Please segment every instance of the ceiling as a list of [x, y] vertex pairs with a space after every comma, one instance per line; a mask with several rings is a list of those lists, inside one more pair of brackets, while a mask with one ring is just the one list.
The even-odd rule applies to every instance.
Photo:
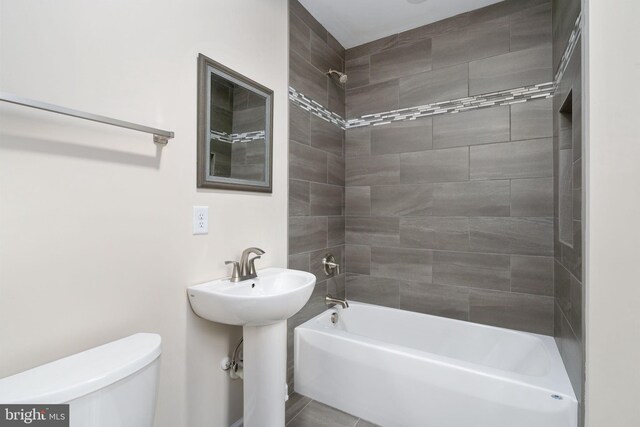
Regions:
[[387, 36], [434, 22], [492, 4], [503, 0], [300, 0], [304, 7], [347, 49]]

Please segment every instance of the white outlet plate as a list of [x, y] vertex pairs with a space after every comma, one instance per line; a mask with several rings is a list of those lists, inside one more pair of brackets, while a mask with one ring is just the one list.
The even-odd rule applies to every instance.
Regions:
[[196, 235], [204, 234], [208, 234], [208, 206], [193, 206], [193, 234]]

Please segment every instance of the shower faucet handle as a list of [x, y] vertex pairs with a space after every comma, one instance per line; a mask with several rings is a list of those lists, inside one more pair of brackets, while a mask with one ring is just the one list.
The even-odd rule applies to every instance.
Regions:
[[340, 275], [340, 264], [336, 262], [334, 255], [328, 252], [322, 260], [323, 268], [324, 266], [324, 271], [327, 276]]

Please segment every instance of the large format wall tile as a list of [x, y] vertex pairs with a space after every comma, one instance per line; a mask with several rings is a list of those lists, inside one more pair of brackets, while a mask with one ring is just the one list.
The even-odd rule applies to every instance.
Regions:
[[509, 23], [508, 18], [501, 18], [497, 20], [479, 23], [474, 25], [470, 25], [458, 31], [449, 32], [433, 38], [433, 68], [439, 68], [471, 61], [477, 59], [490, 57], [503, 53], [509, 52]]
[[330, 49], [344, 61], [345, 59], [345, 49], [341, 44], [331, 33], [327, 32], [326, 41]]
[[510, 287], [510, 257], [505, 255], [453, 252], [436, 251], [433, 257], [433, 282], [440, 284], [509, 291]]
[[398, 155], [381, 155], [379, 156], [351, 157], [346, 159], [346, 170], [345, 172], [347, 185], [365, 185], [388, 184], [400, 183], [400, 159]]
[[337, 217], [331, 216], [327, 218], [328, 222], [328, 246], [345, 245], [345, 218], [341, 216]]
[[553, 221], [549, 218], [480, 217], [470, 218], [470, 246], [472, 251], [477, 252], [521, 254], [526, 255], [539, 255], [550, 256], [553, 252]]
[[346, 90], [346, 114], [347, 118], [353, 118], [368, 114], [398, 109], [399, 83], [396, 79], [380, 83], [360, 87]]
[[433, 121], [433, 143], [435, 148], [444, 148], [508, 141], [510, 137], [510, 111], [508, 106], [466, 112], [457, 114], [447, 114], [435, 117]]
[[339, 216], [343, 215], [343, 206], [344, 190], [342, 186], [338, 186], [318, 183], [310, 183], [310, 215], [313, 216], [329, 216], [327, 215]]
[[483, 290], [473, 290], [470, 295], [470, 320], [475, 322], [549, 335], [553, 333], [553, 297]]
[[398, 35], [394, 34], [365, 44], [348, 49], [345, 54], [345, 57], [347, 61], [363, 57], [367, 57], [379, 52], [389, 49], [397, 45], [398, 39]]
[[358, 128], [347, 129], [345, 132], [345, 156], [350, 157], [367, 156], [371, 154], [370, 145], [370, 127], [364, 127]]
[[319, 182], [327, 182], [327, 153], [298, 143], [294, 141], [290, 141], [289, 152], [289, 174], [290, 178], [295, 179]]
[[354, 244], [376, 246], [397, 246], [399, 243], [399, 231], [400, 223], [399, 218], [387, 217], [346, 217], [346, 244]]
[[400, 79], [399, 88], [399, 107], [404, 108], [411, 107], [449, 100], [462, 98], [468, 96], [468, 64], [465, 63], [445, 68], [438, 69], [404, 77]]
[[434, 215], [443, 216], [510, 216], [510, 184], [508, 180], [499, 180], [497, 181], [446, 183], [438, 183], [433, 185], [433, 204], [432, 211]]
[[321, 38], [312, 32], [311, 35], [311, 50], [310, 63], [321, 71], [327, 72], [331, 69], [339, 71], [343, 71], [343, 61], [327, 44], [325, 40]]
[[534, 178], [532, 179], [517, 179], [511, 180], [511, 216], [532, 217], [553, 217], [553, 178]]
[[328, 154], [327, 157], [327, 182], [331, 184], [343, 186], [345, 185], [345, 160], [343, 156]]
[[348, 274], [346, 282], [346, 299], [367, 303], [395, 308], [399, 308], [400, 290], [400, 286], [398, 282], [390, 279], [373, 277], [374, 276]]
[[333, 124], [322, 119], [314, 115], [311, 115], [310, 130], [310, 144], [314, 147], [338, 156], [343, 156], [343, 131], [338, 127]]
[[326, 247], [327, 245], [327, 217], [291, 217], [289, 220], [289, 253], [293, 254], [310, 251]]
[[295, 52], [306, 60], [310, 60], [310, 34], [311, 32], [308, 26], [296, 15], [290, 12], [289, 16], [290, 28], [289, 34], [290, 44], [290, 50]]
[[345, 245], [346, 257], [346, 273], [354, 273], [368, 275], [370, 274], [371, 252], [370, 246], [356, 245]]
[[469, 147], [461, 147], [459, 148], [426, 151], [417, 153], [406, 153], [400, 155], [400, 182], [405, 183], [427, 183], [457, 181], [464, 181], [469, 179]]
[[300, 254], [289, 255], [288, 260], [288, 268], [293, 269], [304, 271], [309, 271], [310, 268], [309, 253], [298, 253]]
[[341, 299], [346, 299], [346, 274], [342, 274], [339, 276], [335, 276], [328, 278], [326, 282], [327, 284], [327, 294], [334, 296]]
[[299, 143], [310, 145], [310, 113], [300, 108], [289, 100], [289, 138]]
[[553, 288], [554, 290], [553, 277], [554, 273], [553, 266], [554, 261], [552, 257], [540, 257], [513, 255], [511, 257], [511, 291], [516, 292], [553, 296]]
[[582, 308], [583, 304], [582, 285], [562, 264], [556, 261], [554, 264], [555, 286], [554, 293], [556, 302], [569, 323], [574, 334], [580, 339], [582, 339]]
[[414, 43], [396, 47], [370, 56], [370, 82], [379, 82], [394, 79], [402, 76], [411, 75], [432, 69], [431, 68], [431, 39], [425, 39]]
[[475, 24], [484, 23], [509, 16], [519, 12], [524, 9], [531, 8], [547, 2], [549, 0], [507, 0], [477, 9], [442, 20], [406, 31], [398, 35], [398, 43], [403, 43], [409, 40], [414, 40], [424, 38], [430, 38], [450, 32], [462, 30]]
[[344, 118], [346, 113], [345, 96], [345, 89], [340, 82], [332, 78], [330, 80], [328, 77], [327, 82], [328, 102], [328, 110]]
[[424, 119], [407, 122], [399, 122], [373, 128], [370, 132], [371, 142], [371, 153], [375, 155], [383, 154], [402, 153], [428, 150], [432, 148], [432, 121], [429, 117]]
[[433, 252], [429, 250], [382, 247], [371, 247], [371, 276], [382, 277], [398, 280], [405, 280], [427, 282], [431, 282], [433, 258]]
[[425, 185], [397, 185], [375, 186], [371, 187], [370, 204], [371, 202], [371, 215], [376, 216], [422, 216], [431, 214], [432, 207], [433, 187], [427, 184]]
[[370, 68], [370, 58], [366, 56], [346, 61], [345, 66], [346, 72], [348, 76], [347, 88], [354, 88], [370, 84], [370, 78], [369, 74]]
[[494, 179], [548, 177], [552, 176], [553, 170], [553, 148], [551, 139], [538, 139], [535, 140], [501, 143], [470, 147], [470, 176], [471, 180]]
[[540, 46], [550, 45], [552, 41], [552, 31], [551, 0], [538, 5], [522, 10], [511, 15], [511, 33], [510, 43], [511, 51], [520, 50]]
[[369, 216], [371, 213], [371, 188], [367, 186], [352, 186], [345, 188], [345, 215], [350, 216]]
[[310, 188], [310, 182], [295, 180], [289, 179], [289, 216], [309, 216]]
[[552, 99], [543, 99], [540, 100], [511, 105], [511, 141], [541, 138], [553, 137], [553, 124]]
[[564, 314], [556, 302], [555, 307], [555, 320], [554, 335], [568, 375], [577, 397], [582, 400], [583, 396], [584, 378], [584, 344], [574, 333]]
[[437, 284], [406, 282], [400, 285], [400, 309], [409, 310], [428, 314], [462, 320], [469, 320], [469, 288], [454, 286], [445, 286]]
[[552, 81], [553, 75], [550, 56], [551, 52], [550, 47], [538, 47], [509, 53], [472, 62], [469, 65], [469, 87], [470, 95], [480, 94]]
[[290, 70], [289, 77], [289, 84], [299, 91], [322, 105], [327, 106], [328, 99], [327, 90], [327, 80], [326, 76], [303, 58], [295, 52], [291, 51], [289, 57]]
[[304, 23], [312, 31], [322, 39], [326, 39], [327, 35], [327, 31], [302, 5], [298, 0], [290, 0], [289, 4], [290, 12], [300, 18]]
[[411, 247], [429, 249], [469, 251], [469, 220], [465, 217], [437, 217], [427, 216], [425, 217], [406, 217], [400, 219], [400, 245], [404, 247]]

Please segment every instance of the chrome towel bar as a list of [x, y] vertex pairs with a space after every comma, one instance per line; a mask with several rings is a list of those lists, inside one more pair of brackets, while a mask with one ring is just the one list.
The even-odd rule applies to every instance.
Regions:
[[165, 144], [174, 137], [174, 132], [154, 128], [108, 117], [85, 112], [47, 103], [29, 99], [6, 93], [0, 91], [0, 101], [2, 101], [24, 106], [52, 112], [69, 116], [124, 128], [146, 133], [153, 134], [153, 142], [161, 144]]

